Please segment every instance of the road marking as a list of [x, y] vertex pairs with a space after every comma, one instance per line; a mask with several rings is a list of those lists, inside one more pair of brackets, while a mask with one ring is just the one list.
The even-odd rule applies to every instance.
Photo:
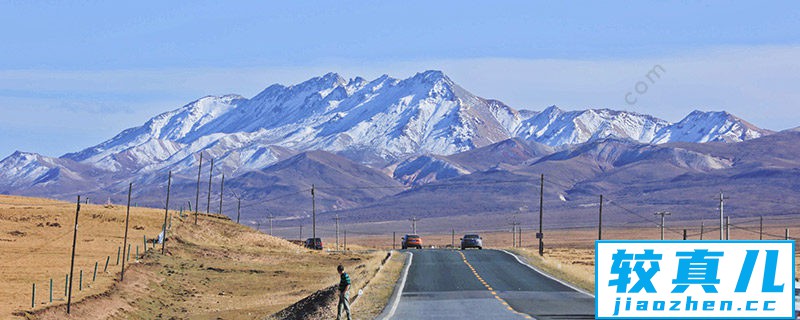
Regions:
[[482, 279], [472, 265], [468, 262], [466, 256], [460, 251], [458, 252], [461, 256], [463, 261], [473, 272], [476, 277], [490, 292], [496, 299], [506, 306], [508, 310], [518, 315], [523, 316], [527, 319], [533, 319], [531, 316], [524, 313], [519, 312], [510, 307], [508, 303], [497, 294], [497, 292]]

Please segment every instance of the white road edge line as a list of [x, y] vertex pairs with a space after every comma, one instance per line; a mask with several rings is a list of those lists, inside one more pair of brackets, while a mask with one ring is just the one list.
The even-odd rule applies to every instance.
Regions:
[[396, 286], [391, 298], [389, 298], [393, 300], [387, 306], [391, 305], [388, 310], [388, 313], [385, 308], [383, 313], [387, 313], [382, 317], [378, 317], [384, 320], [389, 320], [394, 314], [399, 304], [400, 299], [406, 282], [408, 272], [410, 268], [413, 258], [413, 253], [407, 251], [408, 255], [405, 267]]
[[541, 274], [548, 278], [560, 283], [578, 292], [582, 293], [591, 297], [595, 299], [595, 296], [584, 290], [576, 287], [562, 280], [550, 275], [547, 273], [527, 263], [520, 259], [520, 257], [515, 254], [510, 252], [503, 249], [498, 250], [501, 251], [512, 256], [521, 264], [528, 267], [536, 272]]

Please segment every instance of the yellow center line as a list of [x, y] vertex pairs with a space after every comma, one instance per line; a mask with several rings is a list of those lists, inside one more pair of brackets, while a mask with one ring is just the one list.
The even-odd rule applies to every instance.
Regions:
[[508, 303], [498, 295], [496, 291], [482, 278], [480, 276], [475, 268], [468, 262], [466, 256], [461, 251], [457, 252], [460, 254], [464, 263], [471, 269], [473, 273], [476, 277], [490, 292], [496, 299], [506, 306], [508, 310], [516, 314], [523, 316], [527, 319], [532, 319], [532, 316], [517, 311], [510, 307]]

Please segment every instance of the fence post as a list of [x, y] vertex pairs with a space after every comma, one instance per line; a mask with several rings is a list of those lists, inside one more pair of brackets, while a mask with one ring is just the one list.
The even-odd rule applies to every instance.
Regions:
[[49, 302], [52, 303], [53, 297], [53, 280], [51, 276], [50, 280], [49, 295]]
[[66, 274], [65, 279], [65, 296], [69, 295], [68, 294], [68, 286], [69, 278], [69, 274]]
[[121, 248], [122, 247], [118, 246], [118, 252], [116, 265], [119, 265], [120, 261], [120, 256]]
[[32, 292], [31, 303], [31, 307], [32, 309], [35, 308], [35, 299], [36, 287], [34, 282], [32, 285]]
[[93, 275], [93, 279], [92, 282], [95, 282], [96, 281], [96, 277], [98, 266], [98, 262], [96, 261]]
[[683, 240], [687, 240], [687, 229], [683, 229]]
[[82, 268], [79, 273], [79, 291], [82, 291]]
[[785, 240], [788, 240], [789, 238], [789, 230], [787, 227], [785, 230]]
[[128, 261], [129, 263], [130, 259], [131, 247], [132, 246], [129, 242], [128, 246], [127, 255], [126, 261]]
[[139, 258], [139, 247], [137, 244], [136, 251], [135, 260], [138, 260]]
[[104, 273], [107, 272], [108, 265], [110, 260], [110, 256], [107, 256], [107, 259], [105, 265], [103, 273], [104, 271]]

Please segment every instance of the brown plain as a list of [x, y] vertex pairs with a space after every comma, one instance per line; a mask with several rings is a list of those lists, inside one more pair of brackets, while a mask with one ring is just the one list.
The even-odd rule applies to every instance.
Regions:
[[[123, 283], [118, 280], [120, 266], [116, 266], [116, 249], [121, 246], [124, 226], [124, 206], [111, 208], [98, 205], [82, 205], [76, 257], [72, 317], [77, 319], [188, 318], [263, 319], [318, 290], [337, 283], [336, 264], [344, 264], [354, 278], [354, 288], [360, 288], [376, 274], [385, 253], [376, 251], [333, 253], [308, 250], [286, 241], [231, 222], [225, 217], [201, 215], [196, 226], [192, 215], [182, 219], [174, 212], [166, 256], [152, 249], [138, 262], [131, 262]], [[5, 285], [0, 301], [0, 318], [13, 317], [51, 319], [65, 319], [64, 275], [68, 272], [75, 204], [49, 200], [0, 196], [0, 239], [4, 239], [0, 251], [2, 270], [0, 279]], [[163, 209], [132, 208], [129, 242], [142, 247], [142, 235], [155, 236], [160, 230], [164, 216]], [[371, 309], [364, 312], [374, 313], [375, 306], [386, 302], [364, 300], [359, 308]], [[31, 285], [37, 283], [36, 307], [31, 311]], [[84, 289], [78, 292], [77, 273], [83, 269]], [[54, 303], [49, 302], [49, 277], [54, 281]], [[96, 260], [99, 265], [97, 282], [90, 281]], [[108, 272], [102, 272], [107, 256], [111, 259]], [[388, 269], [395, 269], [393, 262]]]

